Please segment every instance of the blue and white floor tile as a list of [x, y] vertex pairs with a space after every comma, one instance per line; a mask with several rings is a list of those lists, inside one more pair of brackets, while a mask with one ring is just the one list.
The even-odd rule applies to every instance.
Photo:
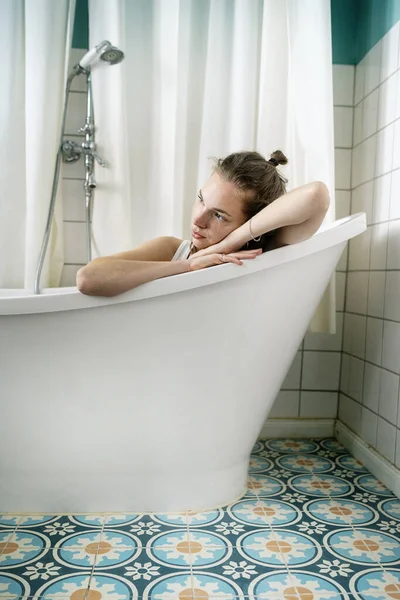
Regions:
[[256, 442], [250, 462], [247, 493], [229, 506], [202, 513], [164, 514], [126, 514], [77, 516], [23, 515], [0, 514], [0, 600], [240, 600], [400, 600], [400, 500], [379, 482], [334, 439], [318, 440], [277, 439]]

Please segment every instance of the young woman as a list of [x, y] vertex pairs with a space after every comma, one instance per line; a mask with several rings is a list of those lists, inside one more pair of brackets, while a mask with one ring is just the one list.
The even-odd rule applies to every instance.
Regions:
[[192, 241], [171, 237], [160, 237], [144, 243], [133, 250], [95, 259], [78, 271], [76, 280], [79, 291], [85, 294], [111, 297], [122, 293], [144, 283], [163, 277], [205, 268], [229, 262], [242, 266], [244, 259], [253, 259], [262, 252], [286, 245], [300, 242], [310, 237], [318, 230], [329, 207], [329, 192], [322, 182], [313, 182], [286, 193], [285, 185], [287, 181], [277, 170], [278, 164], [287, 164], [287, 159], [281, 151], [275, 151], [268, 160], [256, 152], [241, 152], [231, 154], [224, 159], [217, 160], [211, 177], [199, 191], [192, 215]]

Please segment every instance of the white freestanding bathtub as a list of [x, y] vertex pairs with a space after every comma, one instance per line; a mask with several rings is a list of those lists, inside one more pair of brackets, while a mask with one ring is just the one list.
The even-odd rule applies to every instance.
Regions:
[[204, 509], [226, 504], [241, 496], [245, 488], [249, 455], [347, 241], [366, 230], [365, 214], [345, 218], [305, 242], [270, 252], [240, 266], [226, 265], [162, 279], [112, 298], [88, 297], [73, 288], [45, 289], [38, 297], [28, 290], [0, 290], [0, 512], [160, 512]]

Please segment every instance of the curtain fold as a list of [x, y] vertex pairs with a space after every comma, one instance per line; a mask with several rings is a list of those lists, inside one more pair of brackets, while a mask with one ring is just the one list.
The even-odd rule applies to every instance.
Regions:
[[[199, 188], [209, 176], [212, 165], [209, 157], [219, 157], [235, 151], [256, 149], [268, 157], [273, 150], [280, 149], [289, 157], [289, 165], [281, 170], [289, 179], [289, 190], [314, 180], [323, 180], [330, 190], [332, 201], [326, 222], [334, 221], [334, 150], [330, 0], [188, 0], [89, 0], [90, 47], [107, 38], [125, 52], [125, 60], [117, 66], [98, 65], [93, 71], [94, 113], [99, 154], [109, 160], [110, 168], [96, 168], [97, 186], [93, 209], [93, 256], [105, 255], [129, 249], [147, 239], [161, 235], [189, 236], [191, 207]], [[329, 287], [312, 325], [312, 330], [335, 331], [334, 284]]]
[[[2, 56], [8, 56], [13, 59], [4, 61], [2, 72], [2, 88], [0, 94], [0, 129], [2, 143], [0, 147], [0, 251], [2, 258], [0, 262], [0, 288], [33, 288], [39, 255], [48, 215], [55, 163], [59, 143], [69, 52], [71, 45], [75, 0], [1, 0], [0, 39], [0, 51]], [[41, 286], [58, 286], [63, 264], [63, 230], [61, 186], [59, 186], [54, 220], [46, 259], [42, 273]]]

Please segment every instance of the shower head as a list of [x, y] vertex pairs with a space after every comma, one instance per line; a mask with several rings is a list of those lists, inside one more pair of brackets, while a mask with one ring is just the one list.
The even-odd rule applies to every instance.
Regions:
[[123, 60], [124, 58], [124, 53], [120, 50], [117, 48], [113, 46], [109, 46], [106, 50], [101, 53], [100, 58], [102, 60], [112, 65], [117, 64]]
[[112, 45], [109, 41], [105, 40], [99, 44], [86, 53], [84, 56], [76, 66], [81, 69], [88, 69], [95, 62], [100, 58], [104, 61], [112, 65], [118, 63], [122, 61], [124, 57], [124, 53], [120, 50]]

